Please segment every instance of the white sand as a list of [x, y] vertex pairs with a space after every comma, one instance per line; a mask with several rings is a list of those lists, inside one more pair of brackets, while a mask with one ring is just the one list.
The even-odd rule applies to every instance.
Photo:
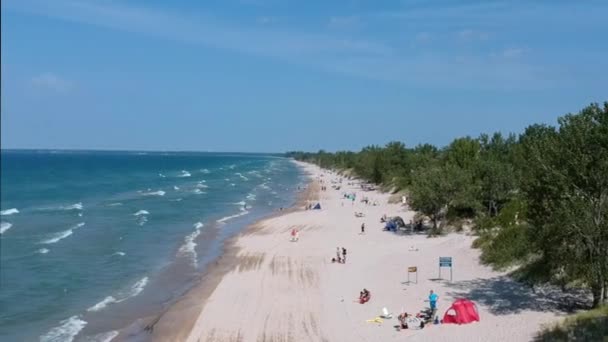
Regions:
[[[407, 338], [414, 341], [530, 341], [542, 324], [556, 320], [557, 314], [543, 310], [548, 299], [538, 298], [527, 289], [478, 263], [479, 252], [470, 247], [474, 238], [463, 234], [451, 234], [445, 237], [429, 239], [424, 235], [401, 235], [384, 231], [379, 220], [383, 214], [401, 216], [407, 223], [413, 216], [413, 212], [404, 210], [400, 205], [387, 203], [388, 195], [375, 192], [362, 192], [358, 187], [346, 185], [345, 179], [339, 191], [332, 189], [329, 180], [338, 178], [325, 173], [324, 180], [328, 190], [319, 194], [322, 210], [297, 211], [263, 221], [261, 229], [248, 231], [237, 239], [237, 266], [225, 275], [206, 301], [187, 341], [395, 341]], [[408, 313], [416, 313], [429, 304], [425, 301], [431, 288], [437, 293], [440, 318], [456, 297], [467, 296], [478, 304], [481, 322], [464, 325], [430, 325], [421, 330], [396, 330], [397, 318], [389, 319], [380, 324], [365, 322], [379, 315], [384, 306], [396, 316], [403, 307]], [[452, 256], [454, 261], [453, 282], [437, 280], [439, 256]], [[331, 264], [331, 258], [335, 256], [336, 247], [345, 247], [348, 251], [346, 264]], [[408, 266], [418, 266], [418, 284], [405, 284]], [[372, 292], [371, 301], [363, 305], [355, 301], [364, 286]], [[354, 205], [341, 199], [343, 191], [356, 191], [359, 197]], [[289, 242], [292, 227], [301, 227], [300, 242]], [[378, 206], [368, 206], [358, 201], [363, 195], [378, 201]], [[313, 166], [306, 165], [307, 170], [317, 177], [324, 172]], [[366, 223], [366, 235], [360, 235], [361, 222]], [[365, 218], [355, 218], [354, 211], [365, 212]], [[442, 269], [443, 279], [449, 279], [449, 269]], [[408, 251], [412, 245], [419, 251]]]

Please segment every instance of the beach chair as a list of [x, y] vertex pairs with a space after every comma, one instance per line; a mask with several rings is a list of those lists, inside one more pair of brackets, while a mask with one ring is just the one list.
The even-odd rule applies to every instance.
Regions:
[[385, 306], [382, 310], [382, 314], [381, 317], [385, 319], [391, 319], [393, 316], [391, 312], [390, 314], [388, 310]]

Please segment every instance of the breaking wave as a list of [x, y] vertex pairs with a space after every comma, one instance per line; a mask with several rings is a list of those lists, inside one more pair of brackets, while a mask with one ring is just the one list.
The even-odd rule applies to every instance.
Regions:
[[138, 295], [143, 291], [148, 282], [148, 277], [144, 277], [136, 282], [136, 283], [126, 290], [119, 292], [116, 297], [112, 296], [107, 296], [101, 301], [97, 303], [91, 307], [86, 310], [92, 312], [99, 311], [114, 303], [119, 303], [125, 301]]
[[249, 179], [240, 173], [235, 173], [235, 175], [239, 176], [242, 180], [246, 181], [250, 180]]
[[84, 221], [83, 223], [79, 223], [71, 228], [67, 230], [53, 234], [51, 238], [48, 239], [41, 242], [43, 244], [53, 244], [58, 242], [63, 239], [68, 237], [73, 234], [73, 230], [74, 230], [81, 227], [85, 225]]
[[195, 248], [198, 245], [194, 241], [200, 234], [200, 229], [204, 226], [202, 222], [198, 222], [194, 225], [195, 231], [184, 238], [185, 242], [180, 248], [178, 252], [182, 255], [190, 255], [192, 263], [196, 268], [197, 262], [197, 254]]
[[46, 334], [40, 337], [40, 342], [69, 342], [73, 341], [75, 336], [86, 326], [87, 322], [81, 319], [77, 316], [73, 316], [69, 318], [60, 322], [61, 325], [53, 328]]
[[134, 216], [149, 215], [149, 212], [146, 210], [141, 210], [137, 211], [137, 212], [133, 214]]
[[63, 207], [60, 209], [67, 210], [83, 210], [83, 206], [81, 202], [67, 206]]
[[165, 191], [159, 190], [160, 191], [150, 192], [143, 192], [142, 195], [147, 196], [163, 196], [165, 195]]
[[1, 222], [0, 225], [0, 234], [2, 234], [6, 232], [6, 231], [12, 227], [12, 224], [7, 222]]
[[237, 214], [229, 216], [224, 217], [216, 221], [219, 223], [224, 223], [229, 220], [243, 216], [248, 214], [249, 212], [246, 210], [242, 208], [241, 207], [241, 212]]
[[6, 210], [0, 211], [0, 215], [2, 216], [6, 216], [15, 214], [19, 213], [19, 210], [15, 208], [11, 208]]
[[42, 248], [37, 251], [37, 252], [41, 254], [45, 254], [49, 252], [50, 250], [46, 248]]
[[186, 177], [191, 177], [191, 175], [188, 171], [182, 170], [180, 175], [177, 176], [182, 178]]

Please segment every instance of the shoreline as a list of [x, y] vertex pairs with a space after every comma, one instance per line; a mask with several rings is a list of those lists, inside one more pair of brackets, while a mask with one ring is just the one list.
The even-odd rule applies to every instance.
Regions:
[[238, 266], [238, 260], [237, 256], [240, 249], [236, 244], [239, 238], [259, 231], [263, 222], [267, 220], [301, 210], [307, 202], [314, 199], [319, 190], [312, 178], [303, 167], [303, 162], [292, 161], [300, 168], [307, 179], [305, 189], [297, 192], [295, 203], [289, 208], [267, 214], [262, 218], [245, 226], [240, 232], [223, 241], [218, 254], [209, 261], [204, 270], [191, 281], [195, 284], [166, 308], [158, 314], [139, 318], [128, 326], [120, 329], [118, 334], [112, 341], [184, 341], [192, 330], [198, 315], [204, 306], [205, 302], [222, 280], [223, 276]]
[[[530, 341], [544, 324], [554, 323], [567, 313], [560, 310], [558, 292], [539, 289], [535, 292], [509, 278], [506, 272], [497, 272], [479, 263], [479, 251], [471, 248], [474, 236], [462, 232], [431, 239], [424, 234], [386, 232], [379, 220], [382, 215], [401, 216], [406, 222], [413, 218], [414, 212], [397, 204], [389, 203], [390, 194], [361, 190], [359, 180], [344, 180], [339, 191], [328, 187], [342, 177], [312, 165], [303, 164], [310, 173], [311, 182], [295, 207], [263, 219], [248, 227], [225, 242], [223, 252], [200, 278], [200, 283], [154, 320], [152, 331], [136, 340], [206, 342], [249, 341], [396, 341], [405, 338], [422, 341], [442, 341], [501, 340]], [[428, 305], [425, 301], [431, 288], [439, 294], [438, 309], [439, 320], [456, 298], [469, 298], [476, 304], [481, 317], [480, 322], [464, 325], [447, 324], [429, 325], [423, 330], [401, 330], [395, 328], [396, 319], [376, 320], [385, 307], [395, 316], [404, 311], [413, 315]], [[448, 269], [438, 276], [437, 259], [449, 255], [455, 259], [453, 280]], [[348, 248], [348, 263], [335, 265], [330, 259], [336, 256], [336, 246]], [[323, 210], [301, 210], [306, 199], [316, 196]], [[363, 306], [355, 298], [363, 287], [371, 290], [372, 300]], [[299, 242], [289, 242], [289, 231], [297, 226], [301, 233]], [[414, 281], [408, 281], [406, 269], [413, 266], [418, 268]], [[342, 195], [346, 192], [357, 192], [357, 201], [346, 201]], [[369, 197], [368, 205], [358, 200], [362, 197]], [[360, 227], [363, 222], [366, 226], [365, 233], [361, 235]], [[327, 186], [327, 191], [318, 191], [321, 185]], [[364, 213], [363, 217], [352, 213]]]

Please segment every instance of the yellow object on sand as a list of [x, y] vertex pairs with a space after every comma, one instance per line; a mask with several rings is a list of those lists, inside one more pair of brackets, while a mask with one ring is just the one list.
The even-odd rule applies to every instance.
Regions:
[[368, 320], [365, 322], [372, 323], [383, 323], [383, 321], [381, 317], [376, 317], [376, 318]]

